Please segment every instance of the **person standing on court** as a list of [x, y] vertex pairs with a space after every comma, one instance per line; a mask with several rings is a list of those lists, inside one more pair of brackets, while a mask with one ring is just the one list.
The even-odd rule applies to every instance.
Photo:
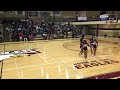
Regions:
[[93, 44], [93, 54], [95, 58], [96, 56], [96, 52], [98, 45], [98, 43], [96, 39], [94, 39]]
[[83, 38], [81, 38], [80, 41], [80, 50], [79, 55], [82, 55], [83, 51]]
[[84, 57], [86, 61], [87, 59], [88, 48], [87, 48], [89, 45], [85, 39], [83, 42], [83, 47]]
[[91, 55], [93, 55], [93, 36], [90, 40], [90, 45]]

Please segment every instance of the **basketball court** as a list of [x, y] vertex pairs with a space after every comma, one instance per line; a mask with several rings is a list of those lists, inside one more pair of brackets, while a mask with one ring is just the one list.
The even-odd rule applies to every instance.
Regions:
[[[95, 57], [91, 56], [90, 52], [90, 48], [88, 48], [88, 59], [87, 59], [89, 66], [91, 62], [99, 62], [104, 64], [102, 65], [94, 65], [90, 67], [85, 66], [85, 60], [83, 56], [79, 56], [79, 50], [80, 52], [79, 43], [79, 38], [73, 39], [72, 38], [68, 39], [56, 39], [52, 41], [37, 40], [33, 41], [21, 42], [11, 42], [1, 43], [0, 45], [1, 51], [8, 51], [21, 50], [34, 49], [41, 52], [42, 53], [30, 54], [21, 54], [21, 56], [11, 57], [1, 61], [1, 69], [2, 67], [1, 79], [80, 79], [87, 78], [104, 74], [104, 76], [102, 76], [103, 80], [105, 76], [109, 73], [115, 73], [116, 71], [120, 71], [120, 47], [120, 40], [117, 38], [110, 38], [98, 37], [97, 39], [99, 43], [99, 45], [97, 51], [97, 56]], [[74, 64], [81, 64], [82, 68], [76, 68]], [[120, 75], [114, 75], [110, 74], [113, 76], [106, 78], [115, 78], [120, 76]], [[89, 43], [89, 38], [91, 38], [91, 36], [85, 36], [86, 39]], [[106, 63], [102, 61], [106, 61], [105, 60], [110, 62], [111, 59], [114, 62], [110, 63]], [[79, 65], [78, 65], [79, 67], [81, 66]]]
[[[54, 39], [50, 41], [46, 40], [41, 40], [14, 42], [1, 42], [0, 45], [0, 70], [1, 70], [0, 74], [0, 78], [3, 79], [113, 79], [120, 78], [120, 38], [114, 37], [108, 37], [100, 36], [96, 37], [96, 38], [99, 44], [97, 50], [96, 58], [91, 55], [90, 49], [88, 46], [88, 52], [87, 63], [83, 56], [85, 55], [80, 56], [79, 54], [80, 50], [80, 38], [56, 39]], [[114, 16], [116, 19], [110, 18], [114, 15], [109, 15], [111, 16], [108, 20], [92, 22], [83, 22], [79, 25], [85, 25], [92, 24], [96, 25], [101, 24], [111, 25], [112, 27], [112, 24], [118, 24], [117, 16], [115, 14]], [[89, 44], [89, 41], [92, 36], [85, 35], [85, 41], [86, 39]], [[112, 32], [113, 35], [114, 31], [113, 29], [112, 31], [108, 33], [106, 29], [107, 34], [108, 34]], [[75, 22], [76, 26], [80, 22]], [[94, 33], [98, 30], [93, 30], [95, 31]], [[105, 32], [103, 31], [101, 34]]]

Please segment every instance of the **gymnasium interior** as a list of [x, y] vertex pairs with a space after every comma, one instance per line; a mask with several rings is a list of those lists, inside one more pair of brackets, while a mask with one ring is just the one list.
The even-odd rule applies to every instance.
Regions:
[[[120, 78], [120, 11], [0, 11], [0, 79], [116, 79]], [[96, 50], [96, 56], [91, 55], [91, 50], [89, 45], [88, 46], [87, 55], [87, 59], [85, 59], [85, 53], [79, 54], [81, 49], [80, 48], [80, 39], [82, 38], [88, 42], [86, 43], [90, 44], [90, 39], [93, 38], [98, 41], [98, 46]]]

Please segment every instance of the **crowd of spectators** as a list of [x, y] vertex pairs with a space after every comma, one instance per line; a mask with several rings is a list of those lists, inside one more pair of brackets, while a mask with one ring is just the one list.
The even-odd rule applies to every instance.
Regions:
[[72, 32], [72, 37], [74, 37], [72, 38], [77, 37], [77, 30], [75, 26], [71, 25], [68, 22], [67, 24], [51, 22], [45, 22], [43, 19], [42, 21], [38, 23], [37, 21], [27, 20], [4, 20], [3, 22], [6, 27], [6, 30], [10, 33], [10, 37], [11, 41], [26, 41], [35, 40], [33, 39], [37, 36], [35, 35], [40, 35], [44, 38], [43, 39], [47, 40], [51, 40], [56, 37], [67, 38], [68, 36], [68, 32], [72, 31], [70, 32]]

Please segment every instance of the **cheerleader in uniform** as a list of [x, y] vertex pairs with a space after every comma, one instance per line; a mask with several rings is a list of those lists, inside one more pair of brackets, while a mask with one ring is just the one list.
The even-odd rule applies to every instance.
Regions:
[[96, 58], [96, 52], [98, 45], [98, 43], [96, 39], [94, 39], [93, 44], [93, 53]]
[[85, 39], [83, 42], [83, 49], [85, 61], [87, 58], [88, 48], [87, 48], [89, 45]]
[[91, 40], [90, 38], [90, 45], [91, 55], [93, 55], [93, 36]]

